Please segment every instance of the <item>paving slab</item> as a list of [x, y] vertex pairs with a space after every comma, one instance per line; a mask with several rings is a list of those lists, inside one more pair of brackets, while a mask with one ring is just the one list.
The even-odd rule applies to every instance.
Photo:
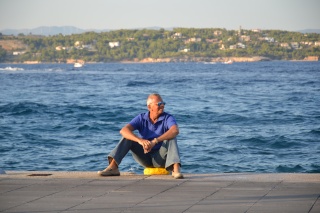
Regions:
[[202, 174], [185, 174], [185, 179], [175, 180], [169, 175], [146, 176], [123, 172], [119, 177], [99, 177], [96, 172], [16, 171], [6, 171], [6, 174], [0, 175], [0, 212], [12, 213], [25, 212], [64, 212], [68, 213], [77, 212], [126, 212], [179, 213], [224, 212], [229, 213], [241, 212], [245, 213], [260, 212], [293, 212], [320, 213], [320, 174], [300, 174], [280, 173], [272, 174], [238, 173]]

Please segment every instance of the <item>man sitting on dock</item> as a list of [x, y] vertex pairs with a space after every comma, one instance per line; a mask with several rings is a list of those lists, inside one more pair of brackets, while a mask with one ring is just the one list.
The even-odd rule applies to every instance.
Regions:
[[[179, 129], [174, 117], [164, 111], [165, 104], [159, 94], [150, 94], [147, 99], [148, 112], [139, 114], [120, 130], [120, 134], [124, 137], [119, 142], [112, 152], [108, 155], [109, 165], [106, 169], [97, 172], [100, 176], [119, 176], [120, 174], [118, 167], [125, 156], [131, 150], [133, 156], [136, 161], [143, 166], [146, 167], [164, 168], [172, 172], [172, 176], [177, 179], [184, 178], [180, 171], [180, 156], [176, 137], [179, 133]], [[139, 130], [140, 136], [135, 135], [133, 130]]]

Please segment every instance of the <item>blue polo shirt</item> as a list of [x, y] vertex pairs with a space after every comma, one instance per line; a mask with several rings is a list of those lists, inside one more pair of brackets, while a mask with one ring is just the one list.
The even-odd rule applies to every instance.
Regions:
[[[139, 133], [143, 139], [152, 140], [160, 136], [170, 129], [173, 125], [177, 125], [175, 118], [171, 115], [165, 112], [162, 113], [155, 124], [152, 123], [149, 117], [149, 112], [145, 112], [147, 113], [142, 113], [138, 115], [134, 118], [129, 123], [134, 129], [139, 131]], [[153, 150], [156, 150], [160, 148], [162, 143], [159, 143], [153, 147]]]

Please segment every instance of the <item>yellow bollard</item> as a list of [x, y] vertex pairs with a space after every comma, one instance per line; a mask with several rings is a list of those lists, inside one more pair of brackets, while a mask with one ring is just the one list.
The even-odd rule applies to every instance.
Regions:
[[168, 172], [165, 168], [145, 168], [144, 171], [144, 175], [167, 175], [169, 174], [169, 170]]

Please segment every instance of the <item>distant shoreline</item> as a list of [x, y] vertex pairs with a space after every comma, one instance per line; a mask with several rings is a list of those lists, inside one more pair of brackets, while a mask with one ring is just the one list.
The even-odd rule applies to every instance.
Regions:
[[[205, 62], [214, 63], [236, 62], [251, 62], [268, 61], [272, 61], [272, 59], [266, 57], [256, 56], [254, 57], [219, 57], [215, 58], [209, 57], [183, 57], [161, 58], [150, 58], [152, 57], [142, 59], [140, 60], [136, 58], [137, 59], [129, 60], [114, 61], [106, 62], [102, 62], [103, 63], [180, 63], [193, 62], [197, 62], [201, 63], [202, 62], [207, 63]], [[101, 63], [101, 62], [97, 62], [91, 61], [86, 62], [82, 60], [67, 59], [66, 62], [47, 62], [35, 61], [13, 62], [3, 62], [4, 64], [6, 63], [17, 64], [50, 64], [73, 64], [77, 62], [86, 63], [88, 64], [93, 63]]]
[[[280, 61], [278, 60], [273, 60], [267, 57], [256, 56], [254, 57], [219, 57], [215, 58], [205, 57], [195, 57], [173, 58], [145, 58], [141, 60], [138, 59], [130, 60], [113, 61], [107, 62], [97, 62], [93, 61], [83, 62], [87, 64], [104, 63], [139, 63], [143, 64], [148, 63], [186, 63], [190, 62], [205, 63], [226, 63], [230, 62], [231, 63], [235, 62], [239, 63], [250, 62], [273, 61]], [[1, 62], [1, 64], [73, 64], [78, 61], [74, 60], [67, 60], [67, 62], [47, 62], [35, 61], [13, 62]], [[306, 60], [279, 60], [282, 61], [305, 62], [314, 62], [319, 60], [310, 60], [304, 59]]]

